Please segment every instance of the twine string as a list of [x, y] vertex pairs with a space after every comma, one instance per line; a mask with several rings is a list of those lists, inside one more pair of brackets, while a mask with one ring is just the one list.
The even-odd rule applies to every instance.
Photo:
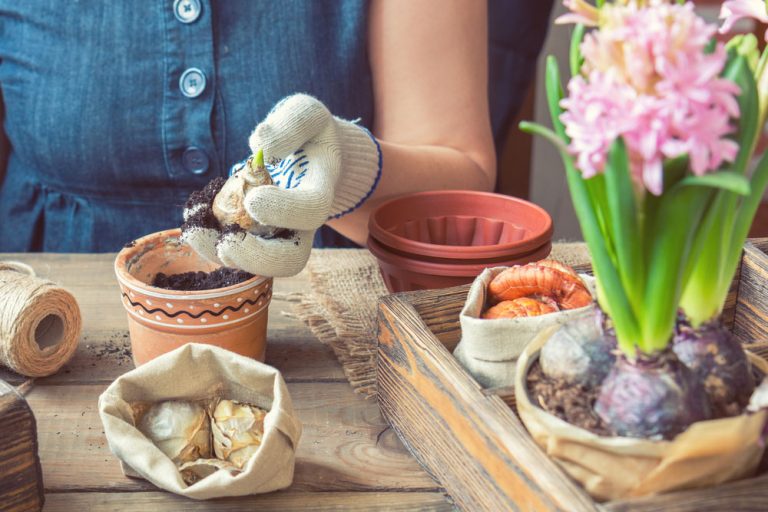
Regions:
[[34, 270], [26, 264], [15, 262], [0, 262], [0, 364], [28, 377], [40, 377], [54, 374], [70, 359], [76, 350], [82, 323], [79, 307], [71, 293], [52, 282], [35, 276]]

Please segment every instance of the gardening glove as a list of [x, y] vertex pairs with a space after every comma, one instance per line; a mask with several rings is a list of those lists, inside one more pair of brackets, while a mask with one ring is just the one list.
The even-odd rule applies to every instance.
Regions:
[[[262, 185], [249, 190], [243, 201], [246, 211], [257, 223], [279, 229], [277, 236], [260, 236], [242, 232], [223, 232], [216, 228], [183, 227], [183, 239], [205, 258], [220, 264], [263, 276], [280, 277], [294, 275], [301, 271], [307, 262], [315, 233], [327, 220], [340, 217], [358, 208], [374, 191], [381, 175], [382, 162], [379, 144], [366, 129], [352, 122], [334, 117], [320, 101], [308, 95], [298, 94], [283, 99], [255, 129], [249, 139], [249, 147], [254, 154], [261, 149], [266, 162], [276, 163], [269, 171], [275, 185]], [[194, 216], [207, 215], [211, 201], [189, 202], [184, 212], [185, 222]]]

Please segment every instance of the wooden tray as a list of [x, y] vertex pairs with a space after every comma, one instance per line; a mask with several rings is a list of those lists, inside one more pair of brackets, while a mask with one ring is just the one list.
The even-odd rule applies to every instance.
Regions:
[[[443, 485], [460, 508], [470, 510], [644, 511], [690, 512], [768, 510], [768, 473], [764, 471], [756, 477], [705, 489], [671, 493], [649, 497], [597, 503], [536, 445], [510, 406], [514, 400], [512, 388], [483, 389], [454, 359], [451, 352], [460, 339], [459, 313], [464, 303], [469, 286], [448, 289], [406, 293], [389, 296], [381, 302], [379, 314], [378, 387], [381, 411], [405, 445], [435, 479]], [[768, 260], [764, 252], [768, 248], [768, 239], [755, 239], [746, 245], [740, 269], [728, 299], [725, 318], [735, 335], [761, 356], [768, 357]]]

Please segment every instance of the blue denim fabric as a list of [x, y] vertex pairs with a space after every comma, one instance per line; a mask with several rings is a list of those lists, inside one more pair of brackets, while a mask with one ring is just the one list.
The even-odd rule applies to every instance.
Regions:
[[[360, 118], [362, 126], [371, 127], [373, 114], [372, 81], [367, 55], [367, 0], [186, 0], [181, 3], [200, 4], [199, 16], [188, 24], [179, 20], [174, 12], [174, 0], [99, 1], [0, 0], [0, 116], [5, 109], [0, 145], [0, 251], [111, 252], [138, 236], [181, 224], [181, 207], [191, 191], [199, 189], [215, 176], [226, 176], [230, 166], [248, 155], [247, 135], [279, 99], [296, 92], [308, 92], [323, 101], [335, 115], [346, 118]], [[194, 67], [205, 73], [205, 87], [197, 97], [186, 97], [179, 85], [184, 71]], [[492, 96], [492, 111], [500, 104], [505, 117], [519, 100], [519, 86]], [[508, 8], [529, 3], [521, 0], [491, 0], [511, 16], [498, 33], [517, 30], [519, 16]], [[320, 246], [349, 246], [354, 244], [325, 227], [314, 240]], [[522, 52], [527, 67], [520, 71], [530, 79], [530, 64], [540, 45], [535, 40], [505, 51]], [[518, 58], [496, 59], [503, 68], [500, 79], [515, 73]]]
[[[5, 108], [4, 130], [12, 146], [0, 195], [0, 251], [113, 251], [140, 235], [181, 224], [181, 206], [190, 192], [200, 188], [215, 176], [225, 176], [231, 164], [248, 156], [247, 138], [254, 127], [282, 97], [297, 92], [310, 92], [341, 117], [362, 119], [362, 125], [371, 126], [372, 113], [371, 77], [366, 55], [367, 2], [363, 0], [200, 1], [200, 16], [191, 23], [181, 23], [174, 14], [174, 0], [129, 2], [26, 0], [0, 0], [0, 80]], [[194, 66], [206, 74], [206, 86], [201, 95], [190, 99], [181, 92], [179, 81], [183, 72]], [[210, 163], [205, 173], [193, 174], [184, 164], [184, 152], [191, 147], [199, 148]]]

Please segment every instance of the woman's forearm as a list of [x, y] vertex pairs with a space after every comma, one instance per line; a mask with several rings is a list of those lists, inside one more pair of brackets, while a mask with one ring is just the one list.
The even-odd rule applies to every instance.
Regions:
[[496, 167], [488, 104], [488, 55], [487, 6], [483, 0], [371, 0], [369, 27], [369, 54], [373, 79], [375, 114], [373, 133], [382, 144], [383, 170], [381, 181], [373, 196], [359, 209], [329, 225], [360, 244], [367, 238], [367, 220], [370, 213], [381, 201], [399, 194], [428, 190], [449, 189], [491, 190], [495, 183]]

